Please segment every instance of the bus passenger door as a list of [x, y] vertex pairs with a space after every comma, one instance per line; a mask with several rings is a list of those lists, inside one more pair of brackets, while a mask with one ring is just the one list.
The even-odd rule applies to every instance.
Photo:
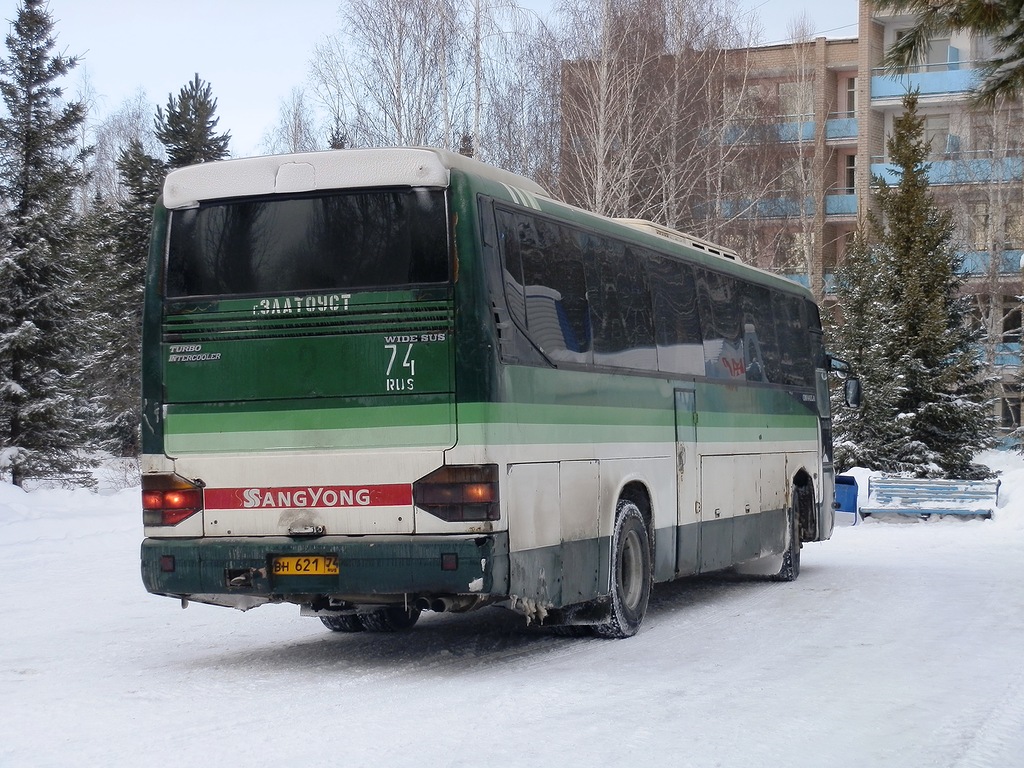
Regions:
[[700, 466], [696, 440], [697, 424], [697, 413], [694, 386], [676, 388], [674, 398], [676, 442], [675, 441], [677, 501], [677, 551], [676, 573], [682, 575], [697, 573], [700, 561], [700, 531], [697, 507]]

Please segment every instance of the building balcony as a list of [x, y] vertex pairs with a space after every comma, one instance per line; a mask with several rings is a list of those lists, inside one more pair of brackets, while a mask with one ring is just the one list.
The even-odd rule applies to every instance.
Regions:
[[856, 216], [857, 212], [857, 195], [850, 193], [843, 193], [841, 194], [826, 194], [825, 199], [825, 210], [826, 216]]
[[797, 119], [797, 121], [780, 123], [775, 126], [777, 130], [778, 140], [784, 143], [813, 142], [815, 133], [816, 125], [815, 121], [811, 120], [801, 120]]
[[922, 99], [932, 96], [959, 94], [969, 94], [976, 87], [978, 80], [978, 70], [963, 68], [957, 62], [917, 68], [913, 71], [898, 75], [884, 74], [884, 69], [875, 69], [871, 78], [871, 98], [873, 102], [877, 100], [898, 102], [908, 93], [916, 89], [920, 92]]
[[813, 120], [794, 117], [781, 116], [779, 122], [740, 121], [728, 126], [724, 133], [723, 140], [725, 144], [742, 144], [759, 145], [777, 142], [790, 144], [800, 142], [813, 143], [816, 124]]
[[814, 213], [814, 204], [812, 198], [807, 198], [802, 207], [798, 199], [792, 198], [775, 197], [758, 200], [726, 200], [721, 203], [719, 214], [726, 218], [741, 218], [748, 219], [752, 218], [771, 219], [796, 219], [802, 216], [813, 217]]
[[999, 366], [1006, 366], [1015, 368], [1019, 368], [1021, 361], [1021, 347], [1020, 343], [999, 343], [996, 349], [996, 358], [995, 363]]
[[[997, 367], [1002, 367], [1011, 368], [1015, 370], [1019, 368], [1021, 364], [1021, 344], [1018, 342], [1000, 342], [994, 346], [992, 364]], [[986, 351], [983, 345], [977, 344], [975, 348], [978, 360], [984, 363], [987, 356]]]
[[[1024, 158], [1016, 157], [990, 158], [977, 156], [981, 153], [971, 153], [965, 152], [954, 158], [930, 161], [927, 175], [929, 183], [935, 185], [978, 184], [990, 184], [1024, 180]], [[898, 183], [895, 166], [882, 162], [871, 162], [871, 176], [880, 178], [891, 184]]]
[[[812, 219], [818, 210], [813, 198], [807, 196], [802, 205], [798, 198], [779, 196], [757, 200], [729, 200], [722, 203], [719, 214], [727, 218], [797, 219], [804, 217]], [[853, 194], [825, 194], [825, 217], [849, 218], [857, 215], [857, 197]]]
[[[774, 141], [788, 144], [813, 142], [818, 123], [813, 119], [796, 116], [783, 116], [779, 122], [767, 123], [748, 122], [731, 125], [725, 132], [724, 141], [728, 144], [762, 144]], [[858, 123], [854, 115], [838, 114], [829, 117], [825, 122], [825, 139], [831, 142], [855, 141], [858, 136]]]
[[[785, 272], [780, 275], [791, 281], [801, 285], [806, 288], [810, 288], [810, 281], [809, 276], [805, 273]], [[834, 273], [825, 273], [823, 277], [825, 295], [831, 296], [835, 294], [835, 277]]]
[[831, 116], [826, 120], [825, 127], [825, 137], [827, 141], [834, 141], [853, 140], [858, 137], [858, 123], [855, 117], [848, 115]]
[[[992, 266], [993, 254], [987, 251], [973, 251], [962, 254], [963, 260], [958, 272], [962, 275], [969, 277], [976, 277], [987, 276], [991, 274], [990, 267]], [[1024, 258], [1024, 250], [1008, 249], [995, 255], [998, 260], [997, 269], [997, 274], [1001, 276], [1006, 275], [1018, 276], [1022, 268], [1022, 258]]]

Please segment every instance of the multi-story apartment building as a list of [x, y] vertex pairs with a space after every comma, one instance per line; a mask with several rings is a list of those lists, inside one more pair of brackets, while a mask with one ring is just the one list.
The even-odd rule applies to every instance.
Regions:
[[834, 271], [845, 246], [858, 226], [859, 163], [859, 41], [855, 39], [828, 39], [821, 37], [809, 41], [748, 49], [749, 83], [778, 106], [777, 130], [772, 136], [790, 156], [789, 169], [780, 179], [779, 194], [800, 201], [797, 215], [790, 214], [762, 222], [762, 227], [778, 229], [776, 236], [761, 239], [790, 248], [790, 254], [773, 254], [763, 266], [783, 271], [811, 288], [821, 300], [833, 294]]
[[1021, 326], [1021, 260], [1024, 255], [1024, 228], [1021, 217], [1024, 186], [1024, 116], [1017, 100], [980, 108], [972, 98], [980, 64], [992, 55], [989, 41], [966, 34], [932, 40], [925, 61], [897, 76], [879, 67], [885, 51], [915, 24], [912, 17], [878, 13], [867, 0], [861, 0], [859, 20], [859, 78], [857, 90], [858, 155], [861, 159], [855, 174], [856, 195], [862, 215], [871, 201], [870, 186], [874, 177], [893, 179], [886, 155], [885, 139], [891, 131], [893, 118], [903, 111], [902, 96], [910, 90], [919, 91], [918, 113], [925, 120], [925, 138], [931, 145], [929, 180], [938, 203], [953, 212], [956, 229], [956, 245], [963, 258], [963, 270], [976, 321], [985, 331], [980, 351], [988, 373], [1000, 379], [995, 389], [997, 415], [1004, 431], [1021, 425], [1021, 399], [1019, 390]]
[[[759, 266], [782, 272], [812, 288], [823, 304], [834, 299], [834, 271], [872, 203], [871, 186], [875, 177], [894, 179], [885, 148], [895, 117], [903, 111], [902, 98], [909, 90], [919, 90], [919, 110], [931, 148], [929, 177], [936, 200], [954, 213], [956, 240], [976, 321], [986, 332], [980, 350], [988, 372], [1001, 382], [994, 387], [998, 419], [1006, 431], [1020, 426], [1021, 400], [1019, 391], [1021, 316], [1021, 269], [1024, 252], [1024, 114], [1018, 101], [981, 109], [971, 100], [979, 65], [991, 53], [988, 42], [963, 35], [932, 41], [926, 62], [896, 76], [880, 67], [886, 50], [914, 24], [914, 18], [878, 13], [868, 0], [861, 0], [858, 37], [806, 41], [728, 51], [706, 65], [721, 68], [722, 105], [703, 105], [703, 114], [720, 121], [706, 131], [727, 148], [718, 158], [730, 156], [715, 177], [735, 182], [697, 190], [697, 197], [718, 197], [688, 219], [672, 220], [657, 209], [628, 210], [627, 215], [645, 215], [731, 245]], [[645, 77], [669, 94], [665, 84], [673, 59], [662, 55], [647, 66]], [[564, 104], [565, 135], [572, 135], [572, 122], [587, 122], [574, 103]], [[586, 71], [578, 61], [563, 68], [563, 83], [581, 83]], [[671, 164], [663, 146], [651, 141], [645, 159]], [[563, 173], [572, 177], [574, 144], [563, 144]], [[658, 119], [642, 111], [632, 118], [634, 125], [653, 125]], [[636, 197], [622, 204], [636, 207]]]

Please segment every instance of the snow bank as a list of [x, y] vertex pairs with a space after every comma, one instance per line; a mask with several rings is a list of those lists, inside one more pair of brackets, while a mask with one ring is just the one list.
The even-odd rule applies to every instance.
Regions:
[[137, 529], [141, 537], [141, 493], [139, 488], [128, 488], [109, 495], [103, 495], [83, 489], [40, 489], [28, 492], [7, 483], [0, 483], [0, 539], [5, 544], [23, 543], [45, 539], [59, 539], [76, 538]]

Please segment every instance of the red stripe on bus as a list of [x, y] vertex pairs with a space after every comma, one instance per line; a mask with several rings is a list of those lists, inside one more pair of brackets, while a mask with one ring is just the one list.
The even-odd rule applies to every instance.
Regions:
[[305, 508], [338, 508], [392, 506], [407, 506], [412, 504], [412, 486], [408, 484], [390, 484], [386, 485], [265, 487], [235, 488], [204, 488], [204, 500], [206, 509]]

